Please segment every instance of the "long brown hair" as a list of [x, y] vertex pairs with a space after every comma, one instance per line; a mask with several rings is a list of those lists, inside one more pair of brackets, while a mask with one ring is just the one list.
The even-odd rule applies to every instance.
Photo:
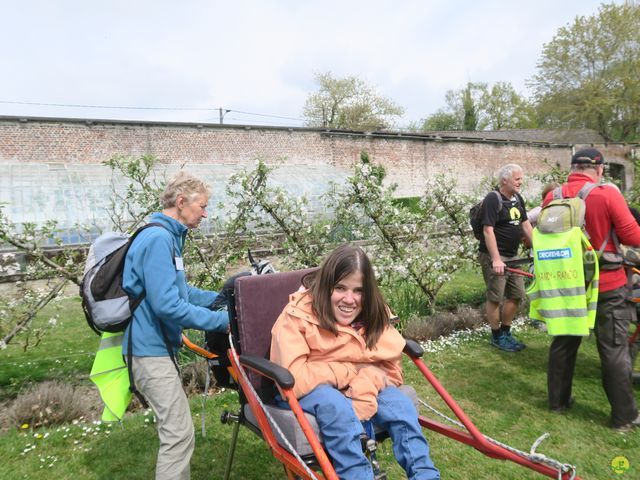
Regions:
[[337, 335], [336, 321], [331, 303], [331, 298], [335, 285], [347, 276], [358, 271], [362, 274], [362, 310], [356, 320], [365, 323], [365, 338], [367, 348], [373, 349], [385, 328], [389, 323], [389, 314], [382, 295], [378, 287], [370, 260], [361, 248], [350, 244], [344, 244], [333, 251], [325, 258], [320, 268], [304, 281], [309, 288], [312, 298], [312, 307], [315, 314], [318, 318], [321, 326]]

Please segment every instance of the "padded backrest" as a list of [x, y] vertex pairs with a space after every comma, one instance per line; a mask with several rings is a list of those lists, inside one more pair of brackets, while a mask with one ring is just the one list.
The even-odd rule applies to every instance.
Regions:
[[[271, 328], [289, 301], [289, 296], [300, 288], [302, 277], [316, 269], [301, 270], [262, 275], [239, 277], [235, 283], [235, 319], [240, 353], [268, 358], [271, 340]], [[250, 375], [251, 380], [255, 387], [259, 387], [260, 382], [257, 375]]]

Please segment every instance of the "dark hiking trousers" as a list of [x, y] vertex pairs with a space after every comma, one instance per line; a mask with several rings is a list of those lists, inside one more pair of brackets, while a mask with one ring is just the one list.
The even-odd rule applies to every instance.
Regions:
[[635, 420], [638, 415], [638, 411], [633, 390], [632, 377], [632, 365], [628, 342], [628, 332], [630, 321], [636, 317], [635, 307], [631, 302], [628, 287], [622, 287], [615, 290], [599, 294], [595, 330], [599, 355], [601, 360], [602, 380], [604, 389], [612, 409], [611, 414], [611, 421], [613, 428], [625, 425]]
[[548, 392], [549, 408], [553, 410], [561, 410], [568, 407], [571, 396], [572, 388], [572, 383], [578, 350], [582, 340], [582, 336], [562, 336], [555, 336], [550, 346], [547, 377], [548, 383]]
[[[629, 300], [629, 292], [626, 286], [599, 294], [595, 330], [602, 373], [602, 385], [611, 406], [611, 426], [618, 427], [630, 423], [639, 415], [633, 391], [631, 357], [629, 353], [628, 338], [629, 323], [635, 315], [635, 308]], [[582, 338], [565, 335], [555, 336], [549, 350], [549, 367], [547, 371], [547, 383], [550, 409], [562, 409], [568, 406], [571, 395], [571, 387], [578, 351]]]
[[[630, 423], [638, 416], [638, 412], [632, 385], [632, 367], [628, 344], [628, 325], [635, 316], [635, 307], [629, 300], [629, 292], [626, 286], [621, 288], [599, 294], [595, 326], [598, 352], [600, 357], [603, 387], [611, 406], [611, 426], [618, 427]], [[552, 342], [549, 353], [548, 378], [548, 387], [549, 409], [561, 409], [567, 406], [571, 395], [571, 389], [577, 353], [582, 337], [570, 336], [556, 336]]]

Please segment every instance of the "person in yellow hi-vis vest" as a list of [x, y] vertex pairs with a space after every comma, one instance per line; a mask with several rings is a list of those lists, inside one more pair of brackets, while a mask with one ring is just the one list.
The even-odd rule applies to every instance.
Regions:
[[[586, 148], [577, 151], [571, 158], [571, 172], [560, 190], [560, 198], [568, 199], [573, 198], [588, 184], [596, 184], [585, 199], [584, 227], [594, 250], [598, 252], [599, 263], [598, 294], [594, 329], [601, 366], [603, 386], [611, 407], [611, 427], [619, 432], [627, 432], [640, 426], [640, 418], [632, 384], [632, 370], [627, 338], [629, 325], [636, 312], [631, 302], [626, 275], [621, 260], [617, 261], [618, 243], [633, 246], [640, 246], [640, 227], [635, 221], [622, 194], [614, 185], [601, 184], [605, 169], [605, 160], [601, 152], [594, 148]], [[582, 335], [555, 335], [550, 348], [548, 374], [549, 406], [552, 411], [563, 412], [572, 406], [571, 386], [578, 351]], [[548, 194], [542, 206], [547, 206], [557, 196], [554, 192]], [[539, 249], [534, 240], [534, 249]]]

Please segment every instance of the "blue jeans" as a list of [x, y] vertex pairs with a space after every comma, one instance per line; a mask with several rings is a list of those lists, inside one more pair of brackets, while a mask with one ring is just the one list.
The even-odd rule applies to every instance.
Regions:
[[[322, 435], [324, 444], [331, 457], [337, 475], [344, 480], [365, 480], [374, 478], [372, 468], [362, 449], [360, 437], [364, 430], [353, 409], [351, 401], [334, 387], [327, 385], [320, 385], [298, 401], [304, 411], [315, 416]], [[384, 389], [378, 395], [378, 410], [371, 420], [373, 424], [389, 432], [392, 442], [395, 457], [406, 473], [409, 480], [436, 480], [440, 478], [439, 472], [432, 463], [429, 454], [429, 447], [420, 427], [416, 410], [410, 399], [397, 388], [392, 386]]]

